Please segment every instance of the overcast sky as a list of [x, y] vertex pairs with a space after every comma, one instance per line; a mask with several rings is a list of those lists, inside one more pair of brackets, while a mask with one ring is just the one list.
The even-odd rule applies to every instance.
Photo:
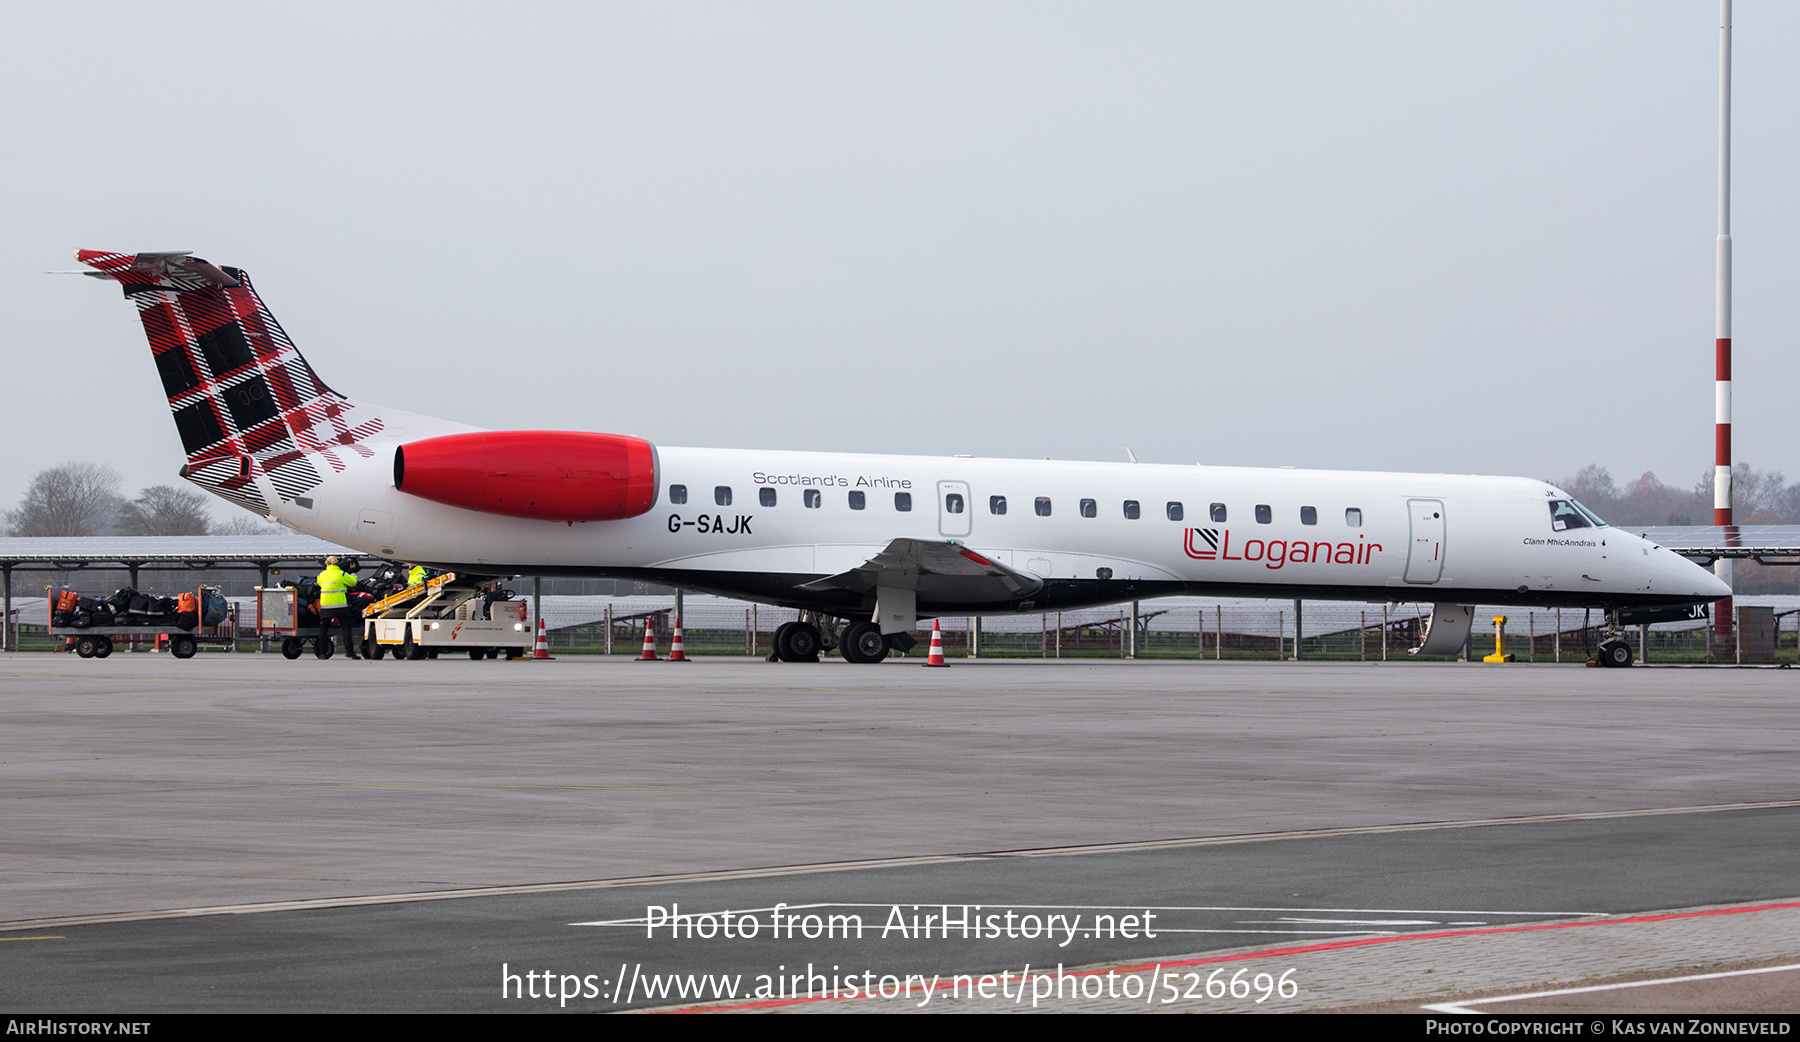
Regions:
[[[1587, 461], [1688, 486], [1712, 465], [1717, 6], [1713, 2], [1013, 4], [9, 4], [0, 45], [5, 205], [0, 257], [9, 417], [0, 506], [14, 504], [34, 471], [73, 458], [109, 463], [135, 488], [171, 481], [183, 458], [135, 314], [111, 284], [39, 273], [73, 267], [72, 249], [185, 250], [244, 269], [322, 377], [346, 394], [486, 426], [615, 430], [670, 444], [1100, 459], [1282, 465], [1565, 476]], [[1740, 0], [1736, 8], [1735, 163], [1737, 458], [1800, 478], [1793, 355], [1800, 259], [1800, 4]]]

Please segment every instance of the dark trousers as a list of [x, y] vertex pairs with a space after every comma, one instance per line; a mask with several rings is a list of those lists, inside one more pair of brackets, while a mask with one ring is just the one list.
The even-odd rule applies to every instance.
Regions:
[[320, 640], [330, 639], [334, 629], [341, 627], [343, 631], [343, 647], [350, 657], [357, 657], [362, 634], [355, 631], [358, 624], [357, 613], [351, 607], [321, 608], [320, 613]]

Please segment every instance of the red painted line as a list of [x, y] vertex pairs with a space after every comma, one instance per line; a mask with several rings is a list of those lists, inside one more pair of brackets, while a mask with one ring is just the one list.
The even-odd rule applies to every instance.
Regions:
[[[1165, 969], [1221, 963], [1228, 963], [1329, 951], [1345, 950], [1411, 941], [1647, 923], [1800, 908], [1800, 901], [1785, 902], [1685, 912], [1584, 921], [1444, 931], [1358, 939], [1260, 950], [1253, 952], [1179, 960], [1159, 960], [1127, 966], [1065, 973], [1066, 977], [1080, 977], [1140, 973], [1158, 967]], [[872, 997], [860, 995], [848, 1000], [834, 996], [817, 996], [767, 1000], [733, 1005], [668, 1010], [673, 1013], [725, 1012], [769, 1008], [826, 1001], [849, 1001]], [[977, 979], [985, 975], [972, 974]]]
[[1715, 344], [1716, 381], [1731, 381], [1731, 338], [1717, 338]]

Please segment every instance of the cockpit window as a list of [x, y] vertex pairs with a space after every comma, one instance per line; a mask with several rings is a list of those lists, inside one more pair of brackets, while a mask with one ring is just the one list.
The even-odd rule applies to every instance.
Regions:
[[1551, 527], [1555, 532], [1587, 527], [1605, 527], [1606, 523], [1572, 499], [1555, 499], [1549, 501], [1548, 505], [1551, 517]]

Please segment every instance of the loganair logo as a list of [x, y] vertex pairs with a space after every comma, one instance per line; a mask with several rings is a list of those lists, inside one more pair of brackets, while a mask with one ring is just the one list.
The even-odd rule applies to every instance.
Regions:
[[1201, 529], [1186, 529], [1186, 539], [1185, 550], [1189, 557], [1201, 560], [1213, 560], [1217, 558], [1220, 541], [1220, 530], [1211, 528]]
[[1196, 560], [1210, 560], [1259, 562], [1272, 571], [1290, 564], [1366, 564], [1384, 547], [1359, 534], [1355, 542], [1343, 542], [1251, 539], [1244, 541], [1234, 555], [1229, 529], [1185, 529], [1184, 549], [1187, 556]]

